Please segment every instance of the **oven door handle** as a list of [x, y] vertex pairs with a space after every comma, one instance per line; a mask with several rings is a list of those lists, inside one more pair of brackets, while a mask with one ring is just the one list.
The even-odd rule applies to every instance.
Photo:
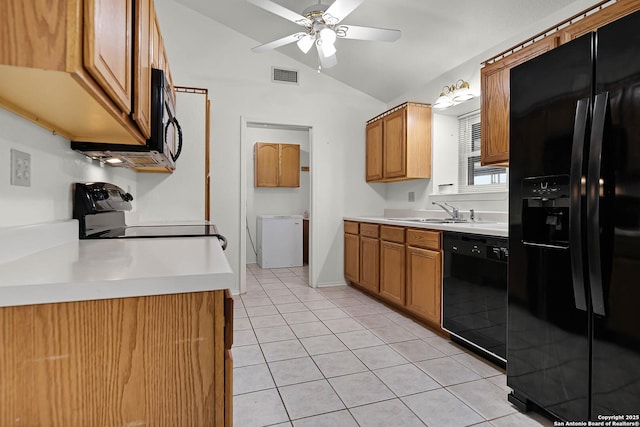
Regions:
[[226, 237], [220, 234], [215, 233], [217, 234], [212, 234], [209, 236], [216, 237], [217, 237], [220, 242], [222, 242], [221, 246], [222, 246], [223, 251], [226, 250], [228, 243]]

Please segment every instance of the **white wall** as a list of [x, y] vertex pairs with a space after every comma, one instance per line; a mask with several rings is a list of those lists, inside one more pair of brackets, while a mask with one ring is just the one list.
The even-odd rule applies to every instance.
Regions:
[[[72, 219], [72, 182], [103, 181], [111, 182], [134, 194], [136, 193], [136, 174], [128, 170], [101, 165], [70, 149], [68, 141], [5, 110], [0, 107], [0, 182], [0, 227], [23, 225], [59, 220]], [[10, 152], [11, 148], [31, 154], [31, 187], [10, 186]]]
[[[437, 184], [450, 181], [449, 173], [453, 171], [457, 174], [458, 163], [457, 150], [455, 156], [453, 150], [443, 150], [438, 147], [443, 134], [451, 124], [447, 116], [455, 117], [479, 109], [478, 99], [433, 114], [434, 171], [431, 180], [420, 180], [423, 182], [388, 183], [386, 191], [388, 208], [432, 209], [431, 201], [449, 200], [462, 209], [470, 209], [507, 212], [508, 208], [508, 194], [439, 195], [434, 195], [438, 190]], [[388, 108], [410, 99], [421, 102], [434, 103], [445, 85], [450, 85], [461, 79], [469, 82], [472, 91], [480, 96], [480, 63], [486, 60], [599, 2], [594, 0], [578, 0], [541, 21], [532, 23], [519, 34], [479, 54], [437, 78], [410, 90], [388, 103]], [[416, 203], [407, 203], [407, 191], [416, 191]], [[455, 134], [455, 144], [457, 144], [457, 128]]]
[[128, 221], [131, 225], [135, 220], [144, 223], [159, 221], [180, 221], [205, 220], [205, 135], [206, 101], [206, 95], [178, 92], [176, 103], [177, 115], [183, 132], [183, 145], [181, 153], [176, 163], [176, 169], [172, 174], [156, 173], [141, 173], [137, 175], [137, 194], [133, 194], [137, 201], [137, 219], [130, 215]]
[[[383, 212], [385, 202], [381, 193], [364, 182], [364, 125], [367, 120], [385, 109], [384, 104], [297, 62], [275, 51], [263, 54], [252, 53], [250, 49], [258, 43], [171, 0], [156, 0], [156, 7], [175, 82], [180, 85], [209, 88], [212, 101], [211, 122], [212, 135], [211, 174], [212, 219], [230, 241], [226, 254], [238, 279], [243, 269], [241, 247], [246, 238], [244, 211], [240, 198], [241, 184], [246, 185], [246, 167], [241, 166], [241, 117], [268, 123], [303, 124], [313, 128], [310, 158], [312, 171], [311, 256], [311, 284], [315, 286], [343, 282], [343, 244], [342, 219], [344, 215], [357, 212]], [[271, 84], [270, 75], [272, 65], [300, 71], [300, 85]]]
[[[254, 143], [259, 142], [274, 142], [300, 145], [300, 166], [309, 166], [310, 155], [309, 130], [302, 130], [256, 127], [248, 126], [245, 131], [244, 138], [246, 140], [245, 153], [247, 172], [246, 211], [246, 218], [251, 239], [255, 245], [257, 237], [256, 232], [256, 216], [263, 214], [286, 215], [302, 215], [305, 211], [309, 212], [311, 208], [310, 199], [310, 172], [300, 172], [300, 188], [276, 188], [254, 187]], [[246, 263], [256, 263], [256, 257], [250, 241], [246, 246]]]

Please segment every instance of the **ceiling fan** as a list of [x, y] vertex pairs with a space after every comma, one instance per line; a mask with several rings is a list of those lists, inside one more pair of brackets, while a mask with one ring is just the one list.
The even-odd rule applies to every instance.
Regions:
[[311, 48], [315, 44], [319, 57], [321, 68], [329, 68], [337, 64], [336, 49], [334, 44], [337, 38], [393, 42], [397, 40], [402, 36], [400, 30], [386, 29], [340, 24], [343, 19], [360, 5], [365, 0], [336, 0], [330, 5], [322, 4], [320, 0], [315, 4], [306, 8], [300, 15], [270, 0], [246, 0], [251, 3], [297, 24], [305, 28], [305, 30], [253, 48], [253, 52], [263, 52], [296, 42], [301, 51], [306, 54]]

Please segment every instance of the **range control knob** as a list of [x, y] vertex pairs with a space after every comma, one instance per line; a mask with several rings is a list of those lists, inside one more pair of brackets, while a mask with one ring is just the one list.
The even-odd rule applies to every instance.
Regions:
[[131, 201], [133, 200], [133, 196], [129, 193], [125, 193], [122, 197], [124, 201]]

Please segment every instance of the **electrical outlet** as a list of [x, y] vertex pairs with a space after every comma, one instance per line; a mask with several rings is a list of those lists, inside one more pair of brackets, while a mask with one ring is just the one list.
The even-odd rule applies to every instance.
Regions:
[[412, 192], [408, 192], [408, 201], [410, 202], [414, 202], [415, 200], [415, 192], [411, 191]]
[[11, 149], [11, 177], [10, 181], [11, 185], [30, 187], [31, 183], [31, 169], [30, 154], [13, 149]]

